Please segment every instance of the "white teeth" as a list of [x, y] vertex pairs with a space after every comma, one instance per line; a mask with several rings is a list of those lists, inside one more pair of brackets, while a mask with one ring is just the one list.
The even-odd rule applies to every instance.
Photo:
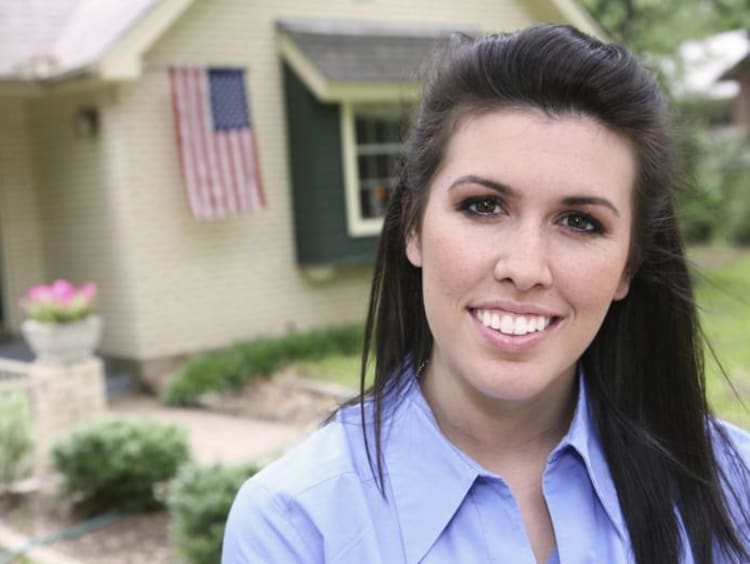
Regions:
[[520, 336], [535, 332], [539, 332], [544, 331], [551, 321], [548, 317], [539, 315], [537, 316], [529, 316], [505, 314], [501, 314], [496, 311], [486, 310], [476, 310], [475, 314], [477, 318], [484, 326], [500, 332], [507, 335], [515, 335]]
[[527, 320], [525, 316], [520, 316], [515, 319], [515, 321], [513, 333], [516, 335], [525, 335], [527, 332]]
[[509, 315], [503, 315], [501, 324], [499, 328], [502, 333], [509, 334], [513, 334], [514, 324], [513, 318]]
[[491, 317], [491, 320], [490, 325], [493, 329], [497, 330], [501, 328], [501, 323], [500, 318], [498, 313], [493, 313]]

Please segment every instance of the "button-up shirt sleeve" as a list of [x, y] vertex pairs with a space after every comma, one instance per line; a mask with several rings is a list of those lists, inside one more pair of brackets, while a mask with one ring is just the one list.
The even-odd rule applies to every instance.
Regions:
[[233, 506], [227, 523], [222, 554], [222, 564], [279, 563], [299, 563], [322, 562], [323, 557], [315, 541], [316, 531], [279, 496], [271, 493], [260, 484], [249, 480], [241, 489]]

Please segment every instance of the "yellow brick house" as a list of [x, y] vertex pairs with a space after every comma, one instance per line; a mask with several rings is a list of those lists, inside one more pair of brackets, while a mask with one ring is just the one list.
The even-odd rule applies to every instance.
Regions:
[[[92, 280], [100, 285], [100, 308], [106, 324], [101, 353], [145, 366], [260, 335], [363, 319], [380, 215], [390, 179], [388, 168], [399, 151], [398, 112], [415, 99], [414, 70], [427, 53], [454, 30], [473, 32], [511, 30], [542, 21], [566, 21], [594, 34], [600, 33], [585, 11], [572, 0], [278, 0], [274, 2], [251, 0], [0, 0], [0, 324], [7, 333], [17, 334], [22, 317], [16, 302], [28, 286], [63, 276], [77, 282]], [[176, 145], [167, 68], [180, 64], [244, 68], [267, 204], [263, 210], [216, 221], [197, 221], [192, 217], [185, 194]]]

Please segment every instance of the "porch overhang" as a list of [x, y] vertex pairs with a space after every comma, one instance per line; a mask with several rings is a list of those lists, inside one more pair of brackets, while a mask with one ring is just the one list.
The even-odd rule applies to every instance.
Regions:
[[418, 77], [420, 66], [457, 33], [476, 35], [479, 31], [444, 27], [423, 27], [365, 22], [350, 22], [319, 20], [281, 20], [276, 23], [278, 48], [284, 59], [320, 102], [364, 102], [391, 99], [413, 100], [418, 97]]

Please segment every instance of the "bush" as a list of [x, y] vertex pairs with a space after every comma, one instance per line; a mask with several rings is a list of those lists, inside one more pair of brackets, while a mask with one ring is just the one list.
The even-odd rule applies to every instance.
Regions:
[[748, 216], [750, 209], [750, 195], [746, 188], [746, 181], [750, 172], [750, 157], [742, 139], [730, 134], [721, 135], [695, 131], [681, 139], [685, 162], [692, 180], [679, 195], [679, 207], [680, 221], [686, 240], [690, 243], [730, 242], [741, 243], [749, 237]]
[[164, 425], [146, 421], [138, 422], [121, 419], [110, 419], [99, 421], [79, 428], [54, 446], [52, 453], [55, 466], [63, 474], [65, 490], [77, 497], [81, 508], [88, 514], [114, 509], [137, 511], [156, 508], [162, 505], [154, 488], [175, 476], [179, 466], [189, 459], [186, 435], [183, 430], [170, 425]]
[[6, 486], [29, 473], [30, 469], [30, 456], [33, 445], [29, 401], [24, 392], [6, 392], [0, 394], [0, 492]]
[[213, 564], [220, 561], [221, 549], [226, 520], [233, 500], [242, 483], [258, 470], [254, 466], [229, 468], [218, 466], [211, 468], [201, 468], [195, 465], [185, 465], [170, 486], [167, 501], [171, 522], [170, 531], [173, 544], [186, 561], [192, 564]]
[[342, 326], [291, 334], [280, 338], [262, 338], [198, 356], [187, 362], [173, 379], [166, 385], [161, 399], [171, 405], [193, 405], [197, 403], [201, 395], [207, 392], [221, 392], [238, 388], [254, 377], [266, 377], [291, 362], [303, 360], [317, 360], [332, 354], [354, 354], [361, 350], [364, 330], [359, 326]]

